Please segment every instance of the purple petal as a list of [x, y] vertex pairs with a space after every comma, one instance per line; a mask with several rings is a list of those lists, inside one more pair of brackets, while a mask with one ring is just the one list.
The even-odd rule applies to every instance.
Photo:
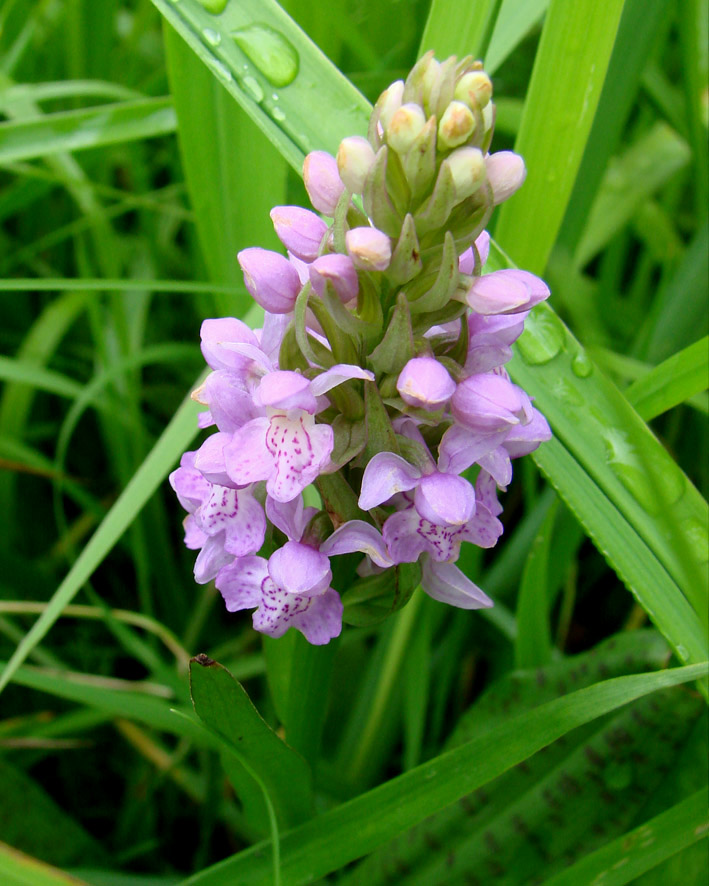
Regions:
[[251, 483], [267, 479], [273, 471], [273, 459], [266, 445], [266, 438], [270, 425], [270, 420], [264, 416], [252, 420], [235, 432], [230, 443], [224, 447], [224, 454], [227, 472], [232, 481], [240, 486], [245, 486]]
[[363, 477], [358, 505], [363, 511], [367, 511], [391, 498], [395, 493], [411, 490], [417, 485], [421, 477], [421, 471], [396, 454], [389, 452], [383, 452], [375, 455], [367, 465]]
[[201, 398], [209, 405], [212, 416], [220, 431], [231, 434], [250, 420], [263, 412], [255, 405], [251, 392], [246, 388], [242, 375], [229, 371], [220, 370], [212, 373], [207, 377], [200, 391]]
[[418, 357], [410, 359], [402, 370], [397, 381], [397, 390], [404, 401], [409, 405], [422, 408], [429, 411], [434, 411], [445, 405], [453, 394], [456, 388], [455, 383], [444, 366], [433, 357]]
[[436, 472], [421, 479], [415, 493], [414, 499], [415, 507], [421, 517], [436, 525], [459, 526], [468, 522], [475, 510], [475, 493], [470, 483], [462, 477], [447, 473]]
[[268, 565], [269, 573], [276, 586], [290, 594], [305, 597], [317, 596], [326, 590], [332, 578], [328, 556], [313, 548], [295, 541], [289, 541], [271, 555]]
[[263, 557], [249, 556], [238, 559], [231, 564], [222, 569], [216, 579], [215, 585], [221, 593], [226, 605], [226, 609], [231, 612], [254, 608], [260, 605], [262, 596], [262, 584], [269, 579], [267, 562]]
[[262, 406], [280, 409], [302, 409], [312, 414], [316, 411], [317, 403], [311, 391], [311, 382], [300, 373], [292, 371], [279, 370], [268, 374], [262, 378], [256, 393], [256, 399]]
[[382, 536], [374, 526], [363, 521], [357, 520], [351, 520], [342, 525], [328, 538], [320, 545], [321, 552], [330, 556], [355, 552], [364, 552], [377, 566], [388, 567], [394, 564], [388, 553]]
[[315, 507], [304, 509], [302, 496], [299, 495], [287, 502], [280, 502], [267, 495], [266, 504], [266, 514], [269, 520], [292, 541], [300, 541], [308, 523], [316, 511]]
[[199, 527], [193, 514], [189, 514], [182, 523], [185, 531], [184, 542], [185, 546], [191, 550], [198, 550], [202, 548], [207, 541], [208, 537]]
[[324, 221], [315, 213], [297, 206], [279, 206], [271, 210], [270, 214], [277, 235], [286, 248], [298, 258], [307, 262], [313, 261], [318, 255], [322, 241], [327, 233], [328, 228]]
[[262, 546], [265, 538], [266, 522], [262, 507], [254, 498], [250, 489], [238, 490], [215, 486], [209, 499], [200, 509], [196, 516], [201, 527], [207, 535], [212, 536], [224, 530], [225, 536], [224, 547], [226, 552], [242, 557], [256, 553]]
[[232, 342], [244, 342], [256, 346], [258, 342], [253, 332], [243, 321], [233, 318], [223, 318], [219, 319], [208, 319], [203, 322], [200, 331], [202, 352], [207, 363], [213, 370], [226, 369], [240, 369], [245, 361], [239, 356], [225, 351], [224, 344]]
[[531, 420], [527, 424], [518, 426], [512, 429], [505, 439], [504, 446], [511, 458], [516, 458], [528, 454], [538, 448], [539, 444], [550, 439], [552, 435], [548, 424], [541, 412], [533, 408]]
[[505, 489], [509, 484], [512, 478], [512, 465], [508, 454], [504, 446], [499, 446], [478, 460], [481, 467], [494, 478], [495, 482], [501, 489]]
[[297, 271], [289, 261], [281, 254], [258, 247], [250, 247], [239, 252], [237, 258], [244, 274], [244, 281], [247, 289], [259, 305], [269, 312], [277, 314], [288, 313], [292, 311], [301, 286]]
[[348, 230], [345, 235], [347, 251], [357, 267], [367, 270], [376, 271], [383, 271], [388, 267], [391, 259], [391, 242], [388, 236], [378, 229], [371, 227], [358, 227]]
[[234, 556], [225, 551], [224, 544], [224, 535], [220, 533], [216, 536], [207, 538], [195, 562], [194, 571], [195, 581], [200, 584], [204, 584], [214, 579], [222, 568], [233, 561]]
[[470, 609], [489, 608], [494, 605], [492, 600], [476, 585], [465, 576], [458, 567], [451, 563], [436, 562], [424, 557], [421, 583], [423, 590], [434, 599], [462, 609]]
[[453, 414], [458, 422], [469, 429], [482, 434], [489, 434], [499, 432], [519, 423], [526, 416], [528, 399], [522, 390], [513, 384], [501, 374], [491, 372], [469, 376], [459, 384], [451, 400], [451, 407]]
[[466, 296], [466, 302], [473, 311], [485, 315], [515, 312], [529, 308], [530, 292], [524, 281], [520, 280], [506, 270], [501, 270], [476, 278]]
[[421, 553], [426, 552], [439, 561], [455, 560], [458, 556], [460, 544], [463, 539], [464, 528], [437, 525], [420, 517], [414, 508], [408, 508], [390, 515], [383, 527], [383, 536], [394, 563], [415, 562]]
[[267, 492], [276, 500], [286, 502], [294, 498], [313, 482], [327, 464], [334, 445], [334, 434], [331, 426], [320, 424], [316, 425], [313, 418], [304, 411], [300, 416], [293, 418], [278, 414], [271, 417], [266, 438], [266, 446], [275, 468], [267, 480]]
[[520, 188], [526, 177], [526, 168], [522, 157], [511, 151], [501, 151], [487, 156], [485, 160], [487, 177], [493, 193], [494, 204], [497, 205], [506, 200]]
[[310, 390], [316, 396], [320, 396], [335, 387], [351, 379], [359, 379], [371, 381], [375, 380], [374, 374], [370, 371], [358, 366], [349, 364], [336, 364], [315, 378], [310, 384]]
[[493, 516], [497, 516], [501, 513], [503, 509], [498, 500], [497, 495], [497, 485], [493, 478], [486, 471], [481, 470], [475, 483], [476, 498], [478, 505], [483, 505]]
[[196, 510], [209, 495], [211, 490], [211, 485], [194, 466], [195, 452], [187, 452], [182, 455], [179, 467], [169, 475], [169, 481], [182, 507], [191, 514]]
[[320, 212], [331, 217], [333, 216], [340, 197], [344, 190], [344, 186], [340, 178], [335, 157], [324, 151], [313, 151], [306, 156], [303, 168], [303, 177], [305, 186], [312, 205]]
[[265, 312], [263, 326], [259, 336], [258, 330], [256, 331], [259, 338], [260, 347], [270, 361], [269, 371], [274, 368], [277, 368], [278, 360], [281, 344], [286, 331], [291, 321], [291, 316], [288, 314], [274, 314], [269, 312]]
[[461, 425], [453, 424], [444, 434], [439, 445], [439, 459], [438, 464], [439, 470], [452, 474], [459, 474], [500, 445], [506, 438], [507, 434], [506, 430], [491, 434], [484, 434], [471, 431]]
[[[459, 256], [459, 270], [461, 274], [472, 275], [476, 266], [475, 252], [471, 246]], [[478, 237], [475, 242], [475, 247], [480, 257], [480, 266], [484, 265], [488, 258], [490, 245], [490, 236], [487, 231], [483, 231]]]
[[224, 453], [225, 447], [232, 439], [232, 434], [218, 432], [208, 437], [196, 453], [194, 462], [195, 468], [201, 472], [210, 483], [229, 487], [235, 485], [227, 472]]
[[352, 261], [348, 256], [337, 253], [333, 253], [318, 257], [309, 266], [310, 279], [313, 289], [317, 295], [322, 296], [327, 282], [329, 282], [340, 299], [344, 304], [357, 296], [359, 289], [359, 282], [357, 272]]
[[494, 547], [503, 532], [503, 527], [500, 522], [481, 502], [477, 502], [475, 515], [462, 530], [460, 539], [471, 542], [479, 547], [486, 548]]
[[339, 596], [335, 590], [329, 588], [319, 596], [310, 599], [308, 608], [297, 612], [293, 620], [293, 626], [300, 630], [312, 645], [325, 645], [332, 639], [340, 635], [342, 628], [343, 605]]

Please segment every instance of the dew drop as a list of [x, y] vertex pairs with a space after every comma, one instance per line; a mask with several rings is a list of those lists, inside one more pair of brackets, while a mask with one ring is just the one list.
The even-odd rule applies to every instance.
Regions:
[[564, 377], [559, 377], [553, 387], [553, 392], [558, 399], [570, 406], [577, 407], [582, 406], [585, 402], [583, 397], [576, 387]]
[[581, 351], [572, 360], [571, 365], [572, 371], [578, 378], [586, 378], [591, 375], [593, 368], [593, 364], [592, 362], [585, 352]]
[[651, 448], [645, 449], [641, 455], [628, 441], [626, 435], [616, 429], [604, 430], [603, 437], [608, 465], [624, 487], [649, 514], [656, 514], [675, 502], [682, 494], [685, 483], [683, 474], [672, 460], [663, 458], [662, 454]]
[[273, 109], [272, 114], [273, 118], [278, 122], [284, 122], [286, 119], [286, 114], [279, 108], [277, 107]]
[[682, 645], [678, 645], [676, 649], [677, 654], [683, 661], [687, 661], [689, 658], [689, 653], [687, 649]]
[[219, 45], [221, 41], [221, 34], [218, 32], [210, 28], [205, 28], [202, 33], [205, 39], [211, 46], [215, 47]]
[[256, 102], [261, 102], [264, 97], [264, 92], [257, 80], [251, 76], [244, 77], [242, 82], [244, 87]]
[[233, 80], [231, 72], [224, 63], [214, 58], [208, 57], [208, 64], [221, 79], [225, 82], [230, 82]]
[[231, 33], [237, 44], [253, 63], [274, 86], [283, 87], [293, 82], [299, 70], [299, 57], [294, 47], [283, 35], [266, 24], [256, 23]]
[[227, 4], [228, 0], [198, 0], [201, 6], [207, 11], [214, 15], [218, 15], [223, 12]]
[[705, 562], [709, 559], [709, 533], [706, 524], [694, 517], [691, 517], [684, 521], [681, 526], [682, 530], [700, 561]]
[[274, 102], [275, 102], [279, 101], [279, 95], [276, 93], [272, 93], [271, 97]]
[[545, 364], [557, 356], [563, 347], [565, 335], [563, 326], [553, 312], [542, 310], [531, 313], [526, 322], [525, 331], [519, 339], [517, 345], [522, 357], [528, 364], [537, 365]]

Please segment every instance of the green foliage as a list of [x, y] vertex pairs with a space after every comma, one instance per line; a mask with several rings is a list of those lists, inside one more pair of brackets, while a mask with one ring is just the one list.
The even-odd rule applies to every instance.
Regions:
[[[707, 591], [707, 382], [707, 3], [635, 0], [573, 3], [521, 0], [289, 3], [180, 0], [73, 0], [27, 4], [7, 0], [0, 10], [0, 532], [0, 751], [0, 841], [0, 880], [9, 884], [68, 883], [58, 864], [91, 886], [310, 882], [337, 872], [344, 883], [523, 883], [703, 883], [706, 879], [706, 725]], [[315, 148], [334, 151], [343, 136], [364, 133], [372, 101], [432, 46], [439, 55], [481, 53], [496, 85], [497, 150], [516, 147], [526, 158], [528, 181], [493, 220], [492, 268], [518, 263], [550, 281], [552, 306], [535, 309], [509, 369], [553, 425], [554, 439], [517, 467], [505, 504], [505, 536], [493, 552], [465, 551], [460, 564], [497, 604], [478, 613], [452, 611], [416, 591], [418, 572], [404, 570], [385, 600], [374, 577], [358, 578], [353, 557], [338, 558], [333, 585], [344, 592], [349, 624], [336, 644], [314, 649], [294, 632], [262, 644], [246, 617], [225, 614], [214, 588], [194, 586], [167, 475], [196, 437], [197, 406], [187, 397], [204, 368], [197, 336], [205, 316], [244, 316], [249, 305], [235, 253], [248, 245], [276, 246], [267, 211], [275, 203], [308, 204], [299, 179], [304, 153]], [[346, 512], [352, 505], [331, 474], [312, 492]], [[200, 649], [222, 665], [192, 665], [193, 716], [186, 663]], [[395, 368], [405, 357], [383, 349], [376, 365]], [[398, 442], [382, 424], [379, 442], [394, 450]], [[357, 449], [356, 420], [342, 440]], [[368, 402], [368, 421], [377, 423], [377, 403]]]

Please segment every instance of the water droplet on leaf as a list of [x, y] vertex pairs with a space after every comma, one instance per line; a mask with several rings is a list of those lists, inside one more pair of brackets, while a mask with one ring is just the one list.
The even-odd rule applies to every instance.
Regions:
[[652, 447], [645, 448], [641, 454], [627, 440], [626, 435], [615, 429], [609, 429], [603, 434], [607, 460], [610, 468], [624, 487], [649, 514], [656, 514], [675, 502], [682, 494], [685, 483], [683, 474], [673, 461], [665, 458]]
[[522, 357], [528, 364], [537, 365], [545, 364], [554, 358], [561, 350], [564, 344], [565, 332], [563, 326], [553, 312], [544, 310], [531, 313], [526, 322], [525, 331], [518, 341], [517, 346]]
[[250, 76], [243, 77], [243, 85], [244, 87], [256, 102], [261, 102], [265, 96], [260, 85], [256, 79]]
[[198, 0], [201, 6], [211, 13], [215, 15], [221, 14], [224, 10], [227, 4], [228, 0]]
[[571, 364], [572, 371], [578, 378], [585, 378], [591, 375], [593, 368], [593, 363], [583, 350], [573, 358]]
[[231, 82], [233, 79], [232, 74], [225, 64], [217, 59], [208, 56], [207, 62], [214, 72], [225, 82]]
[[205, 39], [210, 45], [215, 47], [219, 45], [221, 41], [221, 34], [218, 32], [210, 28], [205, 28], [202, 33]]
[[299, 57], [291, 43], [277, 31], [265, 24], [256, 23], [232, 33], [237, 44], [253, 63], [274, 86], [283, 87], [291, 83], [297, 75], [299, 66]]
[[286, 119], [286, 114], [279, 108], [277, 107], [273, 109], [272, 114], [273, 118], [278, 122], [284, 122]]
[[687, 661], [689, 658], [689, 653], [687, 649], [682, 645], [678, 645], [676, 649], [677, 654], [683, 661]]

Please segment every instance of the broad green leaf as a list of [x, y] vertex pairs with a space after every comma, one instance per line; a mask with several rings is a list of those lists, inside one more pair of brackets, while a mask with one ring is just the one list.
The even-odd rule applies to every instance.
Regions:
[[[514, 380], [535, 396], [537, 405], [550, 422], [557, 441], [564, 445], [648, 546], [689, 601], [706, 628], [706, 546], [700, 532], [706, 520], [706, 504], [692, 484], [615, 387], [597, 371], [579, 344], [547, 305], [539, 305], [530, 316], [509, 369]], [[652, 599], [655, 589], [634, 584], [634, 593], [646, 596], [644, 604], [653, 619], [659, 615]], [[613, 548], [612, 539], [604, 538], [600, 547], [609, 553]], [[537, 453], [549, 465], [544, 444]]]
[[[572, 730], [654, 691], [704, 677], [709, 669], [706, 663], [659, 672], [611, 679], [542, 705], [528, 713], [507, 719], [501, 725], [358, 797], [281, 836], [281, 871], [284, 884], [290, 886], [315, 880], [370, 852], [381, 844], [488, 782]], [[186, 879], [184, 886], [221, 886], [226, 882], [237, 882], [242, 886], [266, 882], [269, 860], [263, 843]]]
[[[375, 886], [389, 882], [388, 873], [395, 869], [400, 886], [426, 886], [431, 883], [462, 883], [483, 872], [491, 881], [502, 880], [509, 886], [528, 884], [540, 870], [547, 878], [565, 867], [569, 858], [589, 853], [632, 826], [638, 813], [654, 793], [704, 712], [703, 700], [682, 686], [640, 700], [599, 720], [586, 724], [480, 789], [429, 818], [368, 858], [344, 881], [349, 886]], [[545, 667], [513, 672], [495, 683], [464, 713], [447, 747], [455, 747], [502, 724], [514, 710], [518, 715], [545, 702], [609, 676], [661, 666], [668, 649], [656, 631], [642, 631], [616, 636], [585, 653]]]
[[88, 883], [58, 869], [50, 866], [3, 843], [0, 843], [0, 878], [4, 886], [91, 886]]
[[529, 553], [521, 579], [516, 611], [517, 635], [515, 642], [515, 663], [517, 668], [524, 668], [544, 665], [549, 661], [552, 651], [550, 623], [550, 614], [551, 602], [548, 598], [549, 580], [549, 555], [555, 520], [558, 508], [558, 500], [549, 510]]
[[[201, 249], [211, 278], [215, 282], [235, 285], [243, 290], [243, 276], [236, 257], [239, 250], [255, 244], [265, 248], [281, 248], [269, 216], [272, 206], [285, 202], [286, 164], [278, 152], [172, 27], [165, 27], [164, 34], [170, 84], [178, 120], [178, 139], [191, 203], [194, 210]], [[245, 291], [241, 298], [217, 299], [217, 309], [224, 315], [241, 316], [253, 301]]]
[[709, 815], [707, 811], [707, 793], [703, 788], [668, 810], [598, 850], [547, 881], [548, 886], [575, 886], [580, 883], [592, 883], [601, 882], [606, 886], [623, 886], [678, 852], [709, 835]]
[[642, 418], [649, 420], [688, 400], [694, 395], [706, 390], [709, 385], [709, 337], [704, 338], [670, 357], [633, 383], [623, 392]]
[[148, 456], [113, 506], [54, 594], [46, 610], [37, 620], [17, 648], [0, 675], [0, 692], [6, 686], [29, 653], [46, 634], [59, 616], [64, 606], [71, 601], [128, 527], [164, 478], [167, 472], [197, 433], [196, 423], [198, 407], [191, 399], [187, 399], [178, 410]]
[[[278, 737], [261, 717], [243, 688], [222, 665], [204, 656], [199, 656], [190, 662], [190, 684], [193, 703], [198, 716], [214, 731], [235, 747], [239, 755], [259, 777], [270, 796], [280, 827], [292, 827], [311, 817], [313, 810], [311, 775], [309, 767], [303, 758]], [[252, 797], [242, 775], [237, 773], [238, 782], [235, 786], [239, 794], [245, 788], [244, 799]], [[227, 771], [231, 774], [235, 771], [230, 766]]]
[[[421, 40], [419, 55], [423, 55], [427, 50], [434, 49], [437, 58], [443, 59], [452, 54], [471, 55], [475, 58], [484, 59], [499, 12], [502, 0], [477, 0], [464, 9], [454, 0], [432, 0], [430, 11]], [[466, 47], [464, 52], [460, 50], [461, 46]]]
[[618, 158], [611, 161], [595, 197], [580, 241], [574, 257], [577, 266], [582, 267], [610, 242], [615, 235], [626, 225], [641, 204], [689, 162], [690, 152], [686, 142], [664, 123], [658, 122], [654, 127], [648, 130]]
[[160, 97], [123, 102], [77, 111], [58, 112], [40, 117], [0, 123], [0, 164], [45, 157], [63, 152], [83, 150], [112, 144], [149, 138], [174, 132], [177, 123], [171, 99]]
[[580, 0], [571, 4], [563, 0], [552, 0], [548, 10], [525, 104], [523, 120], [514, 149], [524, 157], [528, 172], [525, 185], [513, 199], [501, 208], [495, 236], [519, 266], [537, 273], [543, 272], [560, 227], [583, 154], [604, 80], [624, 0]]
[[261, 129], [294, 169], [300, 173], [305, 153], [314, 148], [325, 149], [334, 154], [342, 137], [362, 131], [369, 112], [368, 103], [273, 0], [242, 0], [238, 3], [230, 3], [220, 15], [210, 14], [198, 0], [181, 0], [177, 4], [164, 0], [151, 0], [170, 24]]
[[484, 59], [485, 67], [488, 73], [494, 73], [511, 54], [514, 50], [543, 16], [549, 4], [549, 0], [503, 0], [495, 25], [489, 47]]
[[559, 235], [559, 242], [569, 254], [574, 254], [589, 217], [591, 207], [596, 199], [601, 181], [611, 157], [615, 153], [634, 100], [637, 96], [641, 75], [648, 62], [660, 31], [665, 28], [672, 13], [671, 5], [662, 0], [625, 0], [617, 35], [594, 121]]

